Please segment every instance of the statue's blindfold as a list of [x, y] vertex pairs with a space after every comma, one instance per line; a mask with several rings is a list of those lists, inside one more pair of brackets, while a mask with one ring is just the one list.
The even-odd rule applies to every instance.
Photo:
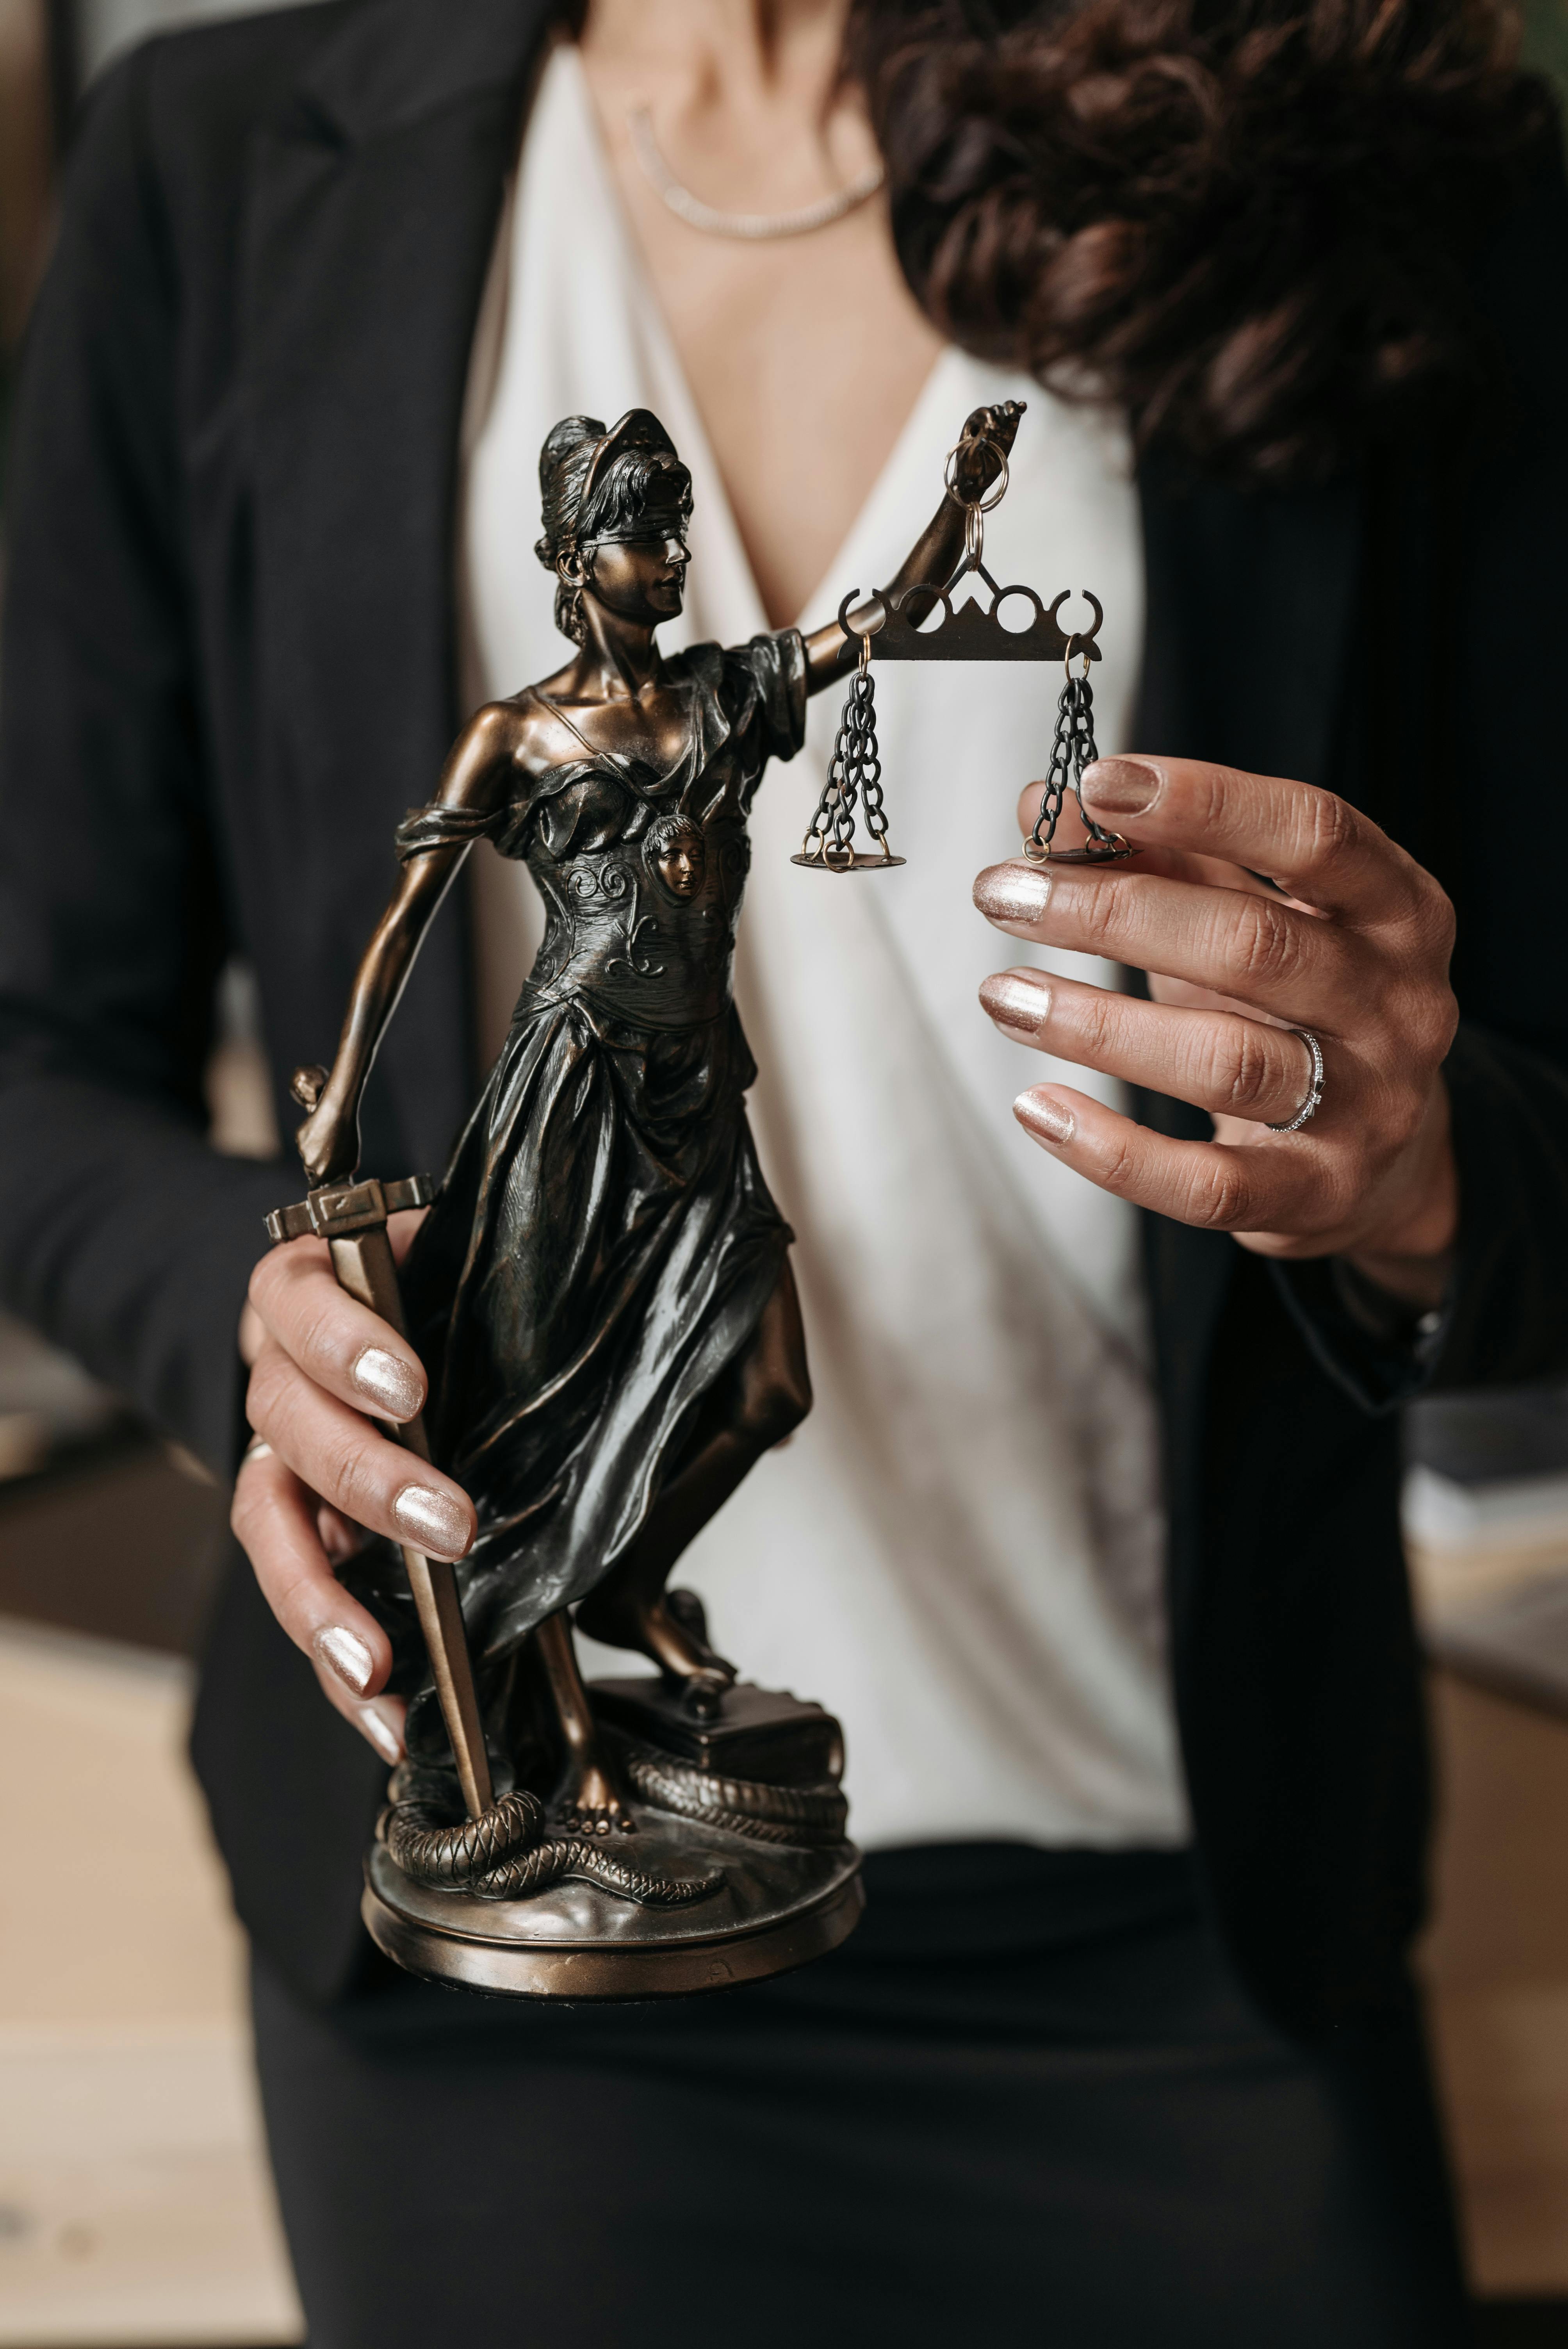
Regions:
[[585, 548], [595, 544], [655, 542], [673, 537], [684, 538], [690, 515], [685, 481], [679, 472], [655, 474], [637, 501], [637, 512], [620, 519], [596, 523], [590, 512], [578, 536], [578, 545]]

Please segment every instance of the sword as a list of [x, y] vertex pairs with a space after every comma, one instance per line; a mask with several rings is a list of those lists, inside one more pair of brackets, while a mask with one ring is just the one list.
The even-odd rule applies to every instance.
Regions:
[[[275, 1210], [264, 1219], [269, 1238], [276, 1245], [309, 1234], [326, 1239], [337, 1284], [407, 1339], [387, 1220], [392, 1212], [429, 1205], [437, 1188], [431, 1176], [418, 1175], [387, 1184], [375, 1180], [325, 1185], [312, 1189], [304, 1201]], [[493, 1805], [493, 1790], [454, 1568], [404, 1543], [401, 1547], [468, 1814], [475, 1819]], [[381, 1422], [392, 1439], [428, 1463], [429, 1448], [420, 1414], [404, 1423]], [[296, 1071], [290, 1085], [294, 1097], [308, 1109], [316, 1106], [327, 1072], [313, 1066]]]

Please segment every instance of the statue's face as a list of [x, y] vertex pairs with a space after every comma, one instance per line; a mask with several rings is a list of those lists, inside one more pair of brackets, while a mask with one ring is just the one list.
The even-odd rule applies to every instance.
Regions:
[[655, 868], [663, 883], [674, 896], [684, 901], [692, 898], [701, 887], [704, 873], [704, 849], [700, 838], [682, 834], [657, 856]]
[[584, 591], [616, 616], [653, 626], [681, 613], [684, 600], [684, 579], [690, 554], [682, 537], [673, 534], [629, 542], [603, 542], [586, 551]]

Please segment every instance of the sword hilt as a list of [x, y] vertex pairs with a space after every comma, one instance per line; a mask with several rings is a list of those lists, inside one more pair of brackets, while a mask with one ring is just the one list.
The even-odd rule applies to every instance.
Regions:
[[269, 1238], [276, 1245], [310, 1234], [329, 1240], [385, 1226], [391, 1213], [430, 1205], [438, 1188], [433, 1176], [418, 1174], [386, 1184], [377, 1179], [323, 1185], [312, 1190], [306, 1199], [272, 1212], [264, 1220]]

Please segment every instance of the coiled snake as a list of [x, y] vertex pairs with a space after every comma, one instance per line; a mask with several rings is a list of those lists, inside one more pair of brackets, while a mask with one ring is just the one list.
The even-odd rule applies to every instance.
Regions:
[[642, 1905], [673, 1907], [700, 1899], [717, 1888], [717, 1875], [684, 1878], [655, 1877], [631, 1867], [606, 1850], [577, 1837], [548, 1837], [544, 1807], [533, 1795], [519, 1790], [503, 1795], [477, 1819], [452, 1820], [448, 1804], [417, 1783], [399, 1787], [394, 1780], [395, 1799], [383, 1816], [381, 1832], [392, 1859], [409, 1878], [425, 1884], [496, 1900], [519, 1899], [568, 1877], [585, 1880]]
[[[568, 1877], [584, 1880], [644, 1906], [675, 1907], [698, 1900], [717, 1889], [721, 1878], [716, 1872], [695, 1878], [664, 1878], [639, 1870], [595, 1842], [573, 1835], [549, 1835], [545, 1807], [535, 1795], [519, 1789], [503, 1795], [477, 1819], [453, 1816], [451, 1788], [406, 1766], [396, 1775], [380, 1830], [392, 1859], [411, 1879], [497, 1901], [524, 1898]], [[611, 1733], [626, 1782], [650, 1807], [765, 1843], [799, 1847], [834, 1847], [843, 1840], [847, 1821], [847, 1799], [834, 1782], [792, 1788], [702, 1771], [653, 1747]]]
[[618, 1760], [634, 1791], [653, 1807], [763, 1842], [793, 1847], [834, 1847], [845, 1839], [848, 1801], [837, 1785], [830, 1781], [798, 1788], [726, 1776], [690, 1766], [655, 1748], [629, 1740], [614, 1739]]

